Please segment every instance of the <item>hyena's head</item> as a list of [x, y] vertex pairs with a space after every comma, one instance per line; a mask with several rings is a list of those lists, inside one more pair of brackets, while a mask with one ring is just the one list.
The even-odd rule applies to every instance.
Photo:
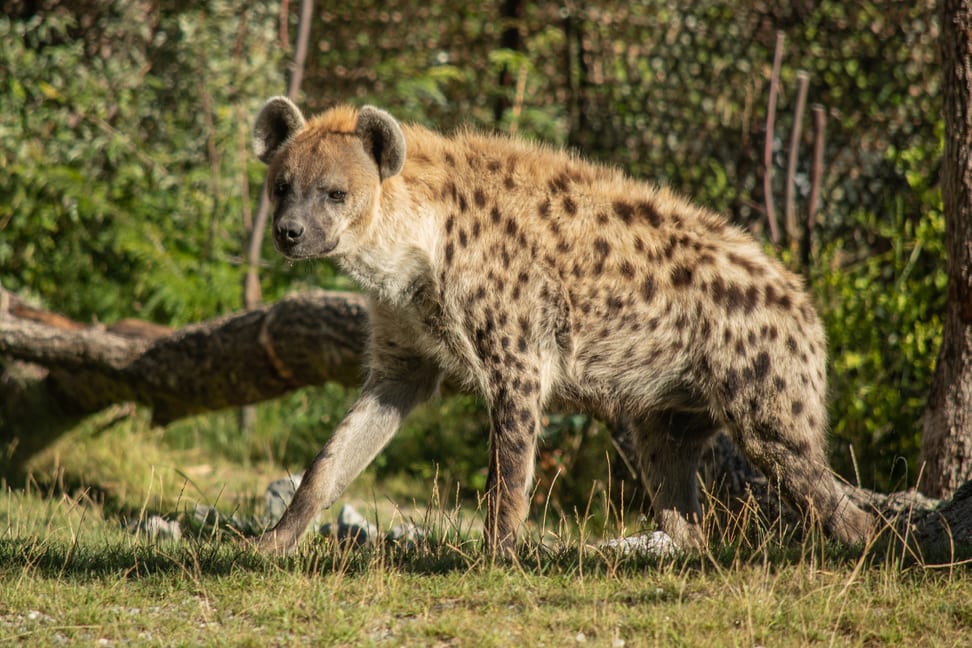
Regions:
[[355, 239], [370, 223], [378, 204], [382, 182], [400, 172], [405, 160], [405, 138], [400, 124], [388, 113], [370, 106], [358, 110], [340, 106], [306, 122], [298, 108], [287, 97], [273, 97], [266, 103], [257, 117], [254, 128], [254, 151], [258, 158], [268, 165], [267, 189], [274, 209], [272, 230], [275, 247], [291, 260], [344, 254], [354, 246]]

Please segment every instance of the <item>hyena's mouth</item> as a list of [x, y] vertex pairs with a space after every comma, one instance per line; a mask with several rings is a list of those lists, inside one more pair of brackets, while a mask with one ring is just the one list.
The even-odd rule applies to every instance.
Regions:
[[311, 259], [326, 256], [337, 247], [337, 241], [318, 241], [313, 244], [305, 240], [293, 241], [283, 238], [275, 236], [274, 243], [276, 250], [289, 259], [294, 260]]

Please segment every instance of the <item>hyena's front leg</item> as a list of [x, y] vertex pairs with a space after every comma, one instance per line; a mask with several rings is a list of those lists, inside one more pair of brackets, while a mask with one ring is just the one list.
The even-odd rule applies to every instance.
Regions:
[[485, 537], [487, 552], [495, 556], [499, 554], [511, 555], [515, 550], [517, 534], [528, 513], [528, 493], [532, 483], [535, 464], [535, 450], [540, 418], [540, 385], [537, 379], [518, 376], [511, 381], [496, 388], [490, 404], [491, 410], [490, 457], [487, 487], [487, 513], [485, 527]]
[[274, 529], [265, 533], [258, 542], [258, 548], [265, 551], [286, 552], [293, 550], [312, 519], [322, 510], [332, 505], [348, 485], [374, 458], [397, 431], [402, 420], [416, 405], [428, 398], [438, 385], [439, 370], [419, 359], [397, 360], [394, 370], [389, 372], [388, 366], [373, 369], [356, 402], [330, 439], [306, 471], [290, 505]]

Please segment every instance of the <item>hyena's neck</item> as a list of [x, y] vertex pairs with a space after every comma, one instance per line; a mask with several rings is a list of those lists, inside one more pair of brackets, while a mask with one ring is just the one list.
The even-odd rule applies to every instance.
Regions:
[[431, 277], [438, 237], [437, 215], [426, 206], [414, 206], [404, 187], [393, 178], [385, 183], [384, 194], [365, 233], [361, 235], [353, 249], [338, 259], [340, 266], [363, 288], [383, 302], [396, 305], [407, 305], [413, 298], [417, 289], [428, 284]]

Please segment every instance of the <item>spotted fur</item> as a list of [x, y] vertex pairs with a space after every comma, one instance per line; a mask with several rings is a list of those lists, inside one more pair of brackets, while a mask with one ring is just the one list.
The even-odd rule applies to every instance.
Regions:
[[486, 397], [491, 419], [486, 537], [492, 550], [510, 550], [526, 514], [542, 411], [553, 399], [634, 424], [636, 451], [658, 524], [684, 548], [703, 544], [695, 473], [702, 450], [715, 431], [723, 428], [798, 508], [817, 516], [839, 540], [858, 543], [870, 528], [870, 518], [842, 496], [825, 462], [826, 348], [822, 326], [798, 278], [764, 253], [757, 242], [722, 218], [671, 193], [563, 152], [508, 138], [464, 132], [449, 138], [416, 126], [403, 126], [380, 109], [339, 107], [307, 121], [287, 99], [275, 98], [268, 103], [256, 121], [256, 151], [269, 164], [268, 183], [275, 210], [273, 236], [278, 249], [291, 258], [331, 257], [372, 295], [369, 375], [359, 399], [307, 473], [289, 511], [263, 542], [268, 547], [291, 548], [317, 510], [330, 505], [393, 435], [406, 412], [432, 392], [445, 373]]

